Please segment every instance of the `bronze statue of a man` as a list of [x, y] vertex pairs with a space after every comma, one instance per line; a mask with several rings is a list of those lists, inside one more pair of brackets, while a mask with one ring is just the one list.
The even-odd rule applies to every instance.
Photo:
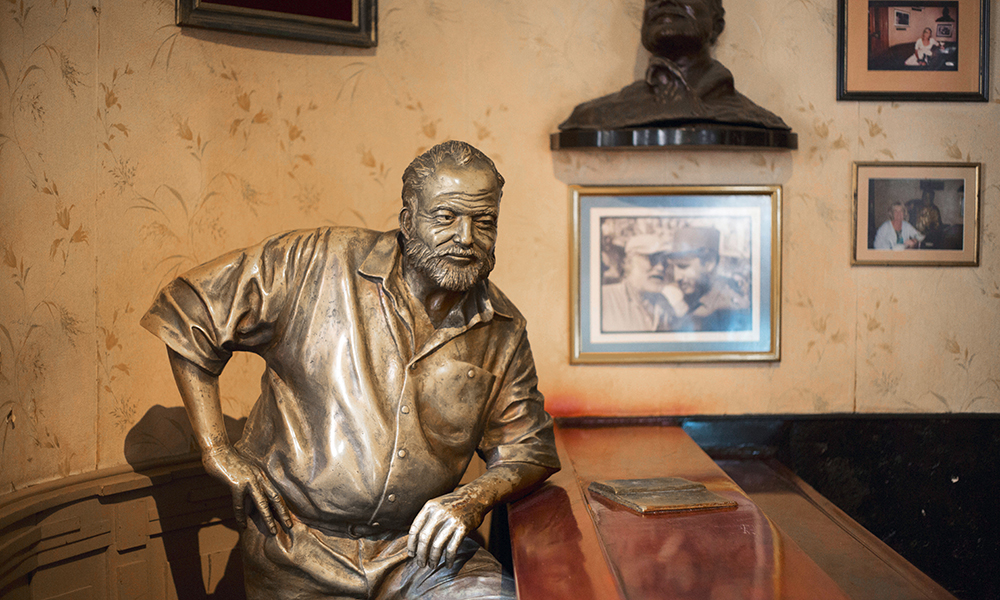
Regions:
[[[337, 227], [284, 233], [196, 268], [164, 287], [141, 323], [167, 343], [170, 362], [208, 471], [231, 487], [236, 516], [242, 524], [241, 542], [248, 599], [359, 598], [513, 598], [513, 589], [494, 558], [467, 537], [493, 506], [528, 492], [559, 468], [549, 415], [545, 413], [522, 315], [488, 278], [493, 265], [503, 179], [489, 158], [467, 143], [452, 141], [436, 146], [413, 161], [404, 173], [400, 230], [383, 232]], [[260, 395], [248, 418], [242, 439], [234, 446], [226, 439], [217, 378], [234, 350], [255, 352], [266, 360]], [[486, 460], [487, 472], [464, 487], [455, 489], [475, 451]]]
[[642, 43], [652, 54], [645, 77], [614, 93], [578, 105], [567, 120], [558, 126], [560, 130], [604, 130], [699, 123], [749, 126], [780, 130], [791, 130], [779, 117], [757, 105], [735, 90], [733, 77], [729, 70], [710, 56], [710, 48], [724, 29], [725, 24], [722, 0], [646, 0], [641, 31]]

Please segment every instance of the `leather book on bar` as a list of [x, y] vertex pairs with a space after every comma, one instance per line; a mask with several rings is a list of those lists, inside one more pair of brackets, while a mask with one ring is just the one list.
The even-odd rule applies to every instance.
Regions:
[[640, 514], [651, 514], [669, 512], [735, 508], [737, 503], [708, 490], [703, 484], [676, 477], [664, 477], [662, 478], [613, 480], [592, 482], [588, 489], [594, 494]]

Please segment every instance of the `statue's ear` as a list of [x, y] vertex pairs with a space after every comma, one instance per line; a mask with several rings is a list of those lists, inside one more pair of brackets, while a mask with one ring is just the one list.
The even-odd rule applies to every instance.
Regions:
[[725, 27], [725, 22], [724, 18], [719, 18], [714, 21], [713, 26], [711, 42], [709, 43], [714, 44], [723, 31]]
[[408, 206], [404, 204], [399, 213], [398, 221], [400, 230], [409, 230], [410, 211]]

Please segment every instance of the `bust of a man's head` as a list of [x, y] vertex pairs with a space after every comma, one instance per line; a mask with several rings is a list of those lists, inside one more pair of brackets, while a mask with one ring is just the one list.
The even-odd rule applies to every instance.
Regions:
[[[795, 147], [795, 138], [788, 126], [776, 115], [759, 106], [736, 90], [732, 73], [711, 56], [710, 51], [725, 27], [723, 0], [645, 0], [641, 33], [641, 43], [652, 54], [645, 76], [619, 91], [577, 105], [568, 119], [558, 126], [560, 130], [615, 130], [654, 127], [697, 127], [697, 132], [691, 139], [701, 139], [701, 134], [707, 132], [706, 140], [717, 138], [708, 128], [753, 127], [781, 133], [776, 144], [766, 140], [763, 145], [773, 147]], [[579, 141], [593, 137], [565, 136], [570, 146], [579, 146]], [[616, 139], [636, 140], [630, 133]], [[599, 139], [611, 139], [615, 136], [605, 136]]]
[[694, 55], [706, 50], [715, 43], [725, 26], [724, 11], [721, 0], [646, 0], [641, 31], [642, 45], [654, 55], [675, 60], [680, 57]]

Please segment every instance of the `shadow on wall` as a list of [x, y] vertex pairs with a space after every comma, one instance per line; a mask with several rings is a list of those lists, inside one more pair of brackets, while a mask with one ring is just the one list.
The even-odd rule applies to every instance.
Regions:
[[[211, 525], [237, 531], [229, 491], [221, 484], [205, 475], [199, 475], [193, 490], [190, 484], [174, 485], [172, 481], [154, 482], [151, 494], [159, 515], [164, 551], [178, 599], [236, 599], [244, 597], [242, 562], [238, 551], [226, 552], [227, 548], [215, 553], [203, 532]], [[127, 434], [124, 445], [124, 457], [138, 474], [162, 468], [166, 463], [177, 463], [179, 468], [188, 469], [191, 462], [199, 458], [193, 431], [184, 408], [154, 405]], [[239, 440], [246, 420], [225, 417], [225, 426], [231, 440]], [[211, 560], [216, 557], [225, 562], [223, 573], [218, 573]]]

